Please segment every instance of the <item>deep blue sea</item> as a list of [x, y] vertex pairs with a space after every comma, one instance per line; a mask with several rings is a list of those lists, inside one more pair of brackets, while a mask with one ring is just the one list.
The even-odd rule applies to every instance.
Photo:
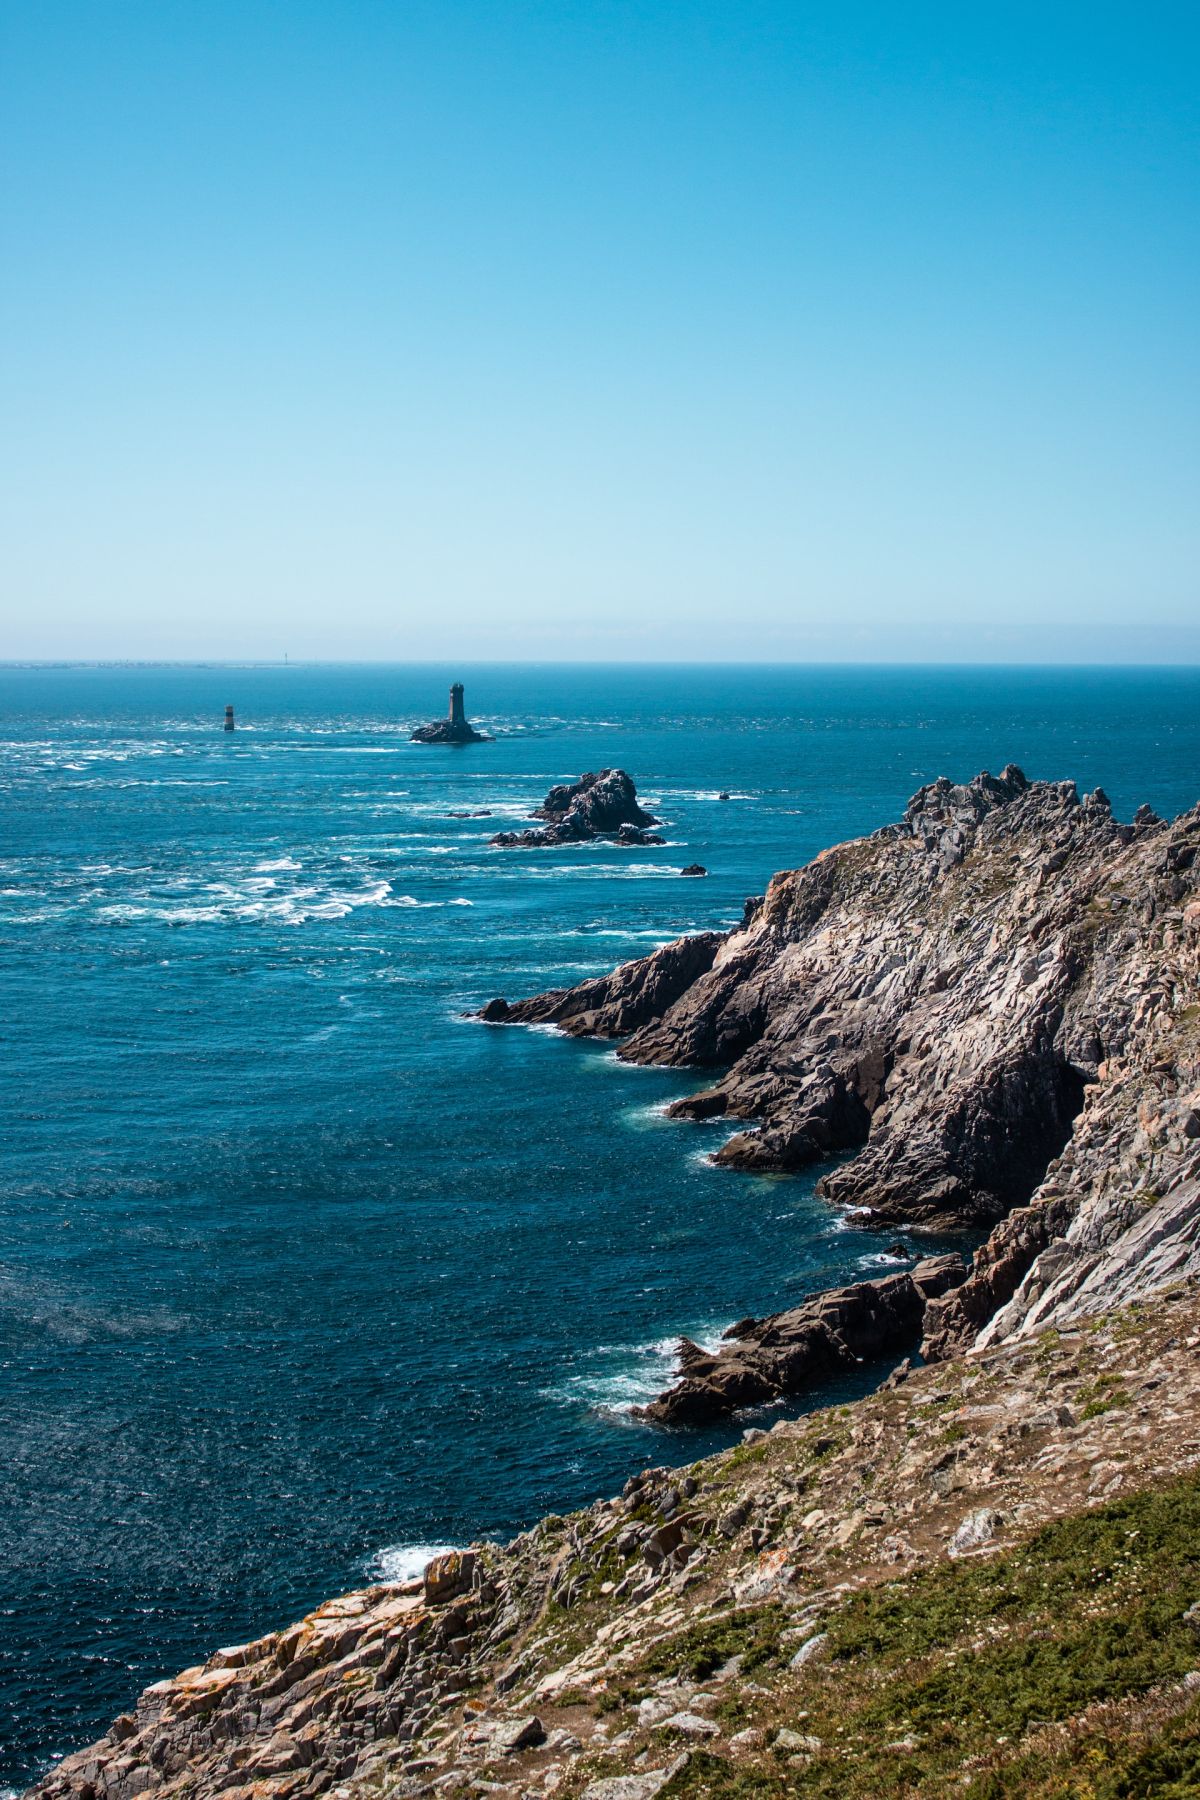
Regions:
[[[152, 1679], [292, 1617], [332, 1593], [420, 1560], [420, 1548], [512, 1531], [616, 1488], [633, 1469], [725, 1443], [740, 1430], [672, 1438], [630, 1420], [625, 1407], [663, 1384], [674, 1333], [710, 1337], [732, 1320], [876, 1268], [885, 1241], [850, 1228], [799, 1179], [755, 1179], [706, 1163], [726, 1127], [667, 1123], [660, 1111], [690, 1078], [619, 1065], [610, 1048], [463, 1021], [469, 1006], [583, 978], [684, 932], [732, 924], [774, 871], [894, 818], [921, 782], [1019, 762], [1029, 774], [1104, 785], [1121, 817], [1143, 800], [1172, 813], [1200, 799], [1200, 671], [490, 666], [0, 668], [0, 1787], [91, 1738]], [[497, 851], [487, 837], [525, 816], [551, 783], [620, 764], [667, 826], [665, 848]], [[409, 745], [411, 725], [443, 712], [453, 677], [494, 742], [457, 750]], [[677, 873], [695, 859], [711, 871], [701, 882]], [[220, 730], [225, 703], [236, 705], [239, 730]]]

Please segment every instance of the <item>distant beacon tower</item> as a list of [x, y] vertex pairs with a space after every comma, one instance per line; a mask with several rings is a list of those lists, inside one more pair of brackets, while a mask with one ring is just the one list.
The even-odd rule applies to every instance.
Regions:
[[228, 704], [225, 708], [224, 730], [232, 733], [235, 729], [234, 708], [232, 704]]
[[464, 688], [462, 682], [456, 682], [450, 686], [450, 697], [449, 720], [452, 727], [465, 728], [466, 724], [464, 705]]

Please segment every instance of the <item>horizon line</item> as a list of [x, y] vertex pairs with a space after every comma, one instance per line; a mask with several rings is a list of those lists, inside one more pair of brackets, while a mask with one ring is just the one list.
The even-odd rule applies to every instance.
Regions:
[[986, 659], [932, 658], [842, 659], [828, 657], [794, 658], [649, 658], [641, 659], [522, 657], [468, 659], [448, 655], [436, 657], [225, 657], [0, 657], [0, 670], [216, 668], [269, 669], [354, 668], [461, 668], [466, 670], [502, 668], [715, 669], [747, 669], [770, 670], [792, 668], [862, 669], [902, 669], [1151, 670], [1200, 671], [1200, 659], [1165, 661], [1110, 659], [1082, 661], [1063, 659], [1004, 658]]

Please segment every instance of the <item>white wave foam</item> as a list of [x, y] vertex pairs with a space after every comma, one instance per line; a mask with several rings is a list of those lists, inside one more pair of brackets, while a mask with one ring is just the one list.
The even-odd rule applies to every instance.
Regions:
[[368, 1572], [378, 1581], [391, 1584], [400, 1584], [420, 1578], [427, 1564], [436, 1557], [447, 1553], [458, 1547], [446, 1544], [402, 1544], [383, 1548], [368, 1563]]
[[380, 905], [401, 908], [426, 909], [440, 909], [448, 906], [469, 907], [474, 905], [473, 901], [460, 897], [447, 900], [420, 900], [410, 895], [399, 895], [379, 902]]
[[598, 1365], [543, 1391], [543, 1396], [561, 1405], [586, 1406], [589, 1410], [627, 1417], [633, 1407], [653, 1401], [668, 1385], [677, 1371], [679, 1338], [685, 1335], [704, 1349], [712, 1352], [720, 1345], [726, 1325], [709, 1321], [694, 1330], [686, 1330], [637, 1345], [600, 1345], [592, 1354]]
[[868, 1206], [846, 1206], [831, 1221], [830, 1229], [836, 1232], [842, 1232], [854, 1229], [853, 1221], [857, 1218], [871, 1217], [872, 1209]]
[[273, 891], [279, 886], [274, 876], [245, 877], [240, 885], [231, 882], [203, 884], [198, 893], [168, 904], [152, 892], [145, 892], [128, 901], [107, 904], [96, 909], [96, 919], [120, 925], [146, 919], [173, 926], [222, 922], [270, 922], [297, 927], [311, 919], [339, 919], [362, 907], [387, 907], [404, 903], [393, 899], [389, 881], [381, 878], [355, 889], [322, 888], [312, 884], [296, 887], [290, 894]]
[[627, 1109], [621, 1116], [624, 1123], [634, 1129], [640, 1130], [653, 1129], [666, 1123], [673, 1125], [677, 1122], [667, 1119], [667, 1110], [672, 1101], [662, 1101], [647, 1105], [642, 1105]]

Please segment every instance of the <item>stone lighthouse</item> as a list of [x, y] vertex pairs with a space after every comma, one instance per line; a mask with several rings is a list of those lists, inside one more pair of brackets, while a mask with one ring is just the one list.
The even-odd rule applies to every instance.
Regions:
[[412, 734], [412, 741], [423, 743], [438, 743], [461, 744], [488, 741], [486, 734], [479, 733], [470, 725], [465, 712], [463, 683], [455, 681], [450, 688], [448, 713], [446, 717], [417, 728]]

